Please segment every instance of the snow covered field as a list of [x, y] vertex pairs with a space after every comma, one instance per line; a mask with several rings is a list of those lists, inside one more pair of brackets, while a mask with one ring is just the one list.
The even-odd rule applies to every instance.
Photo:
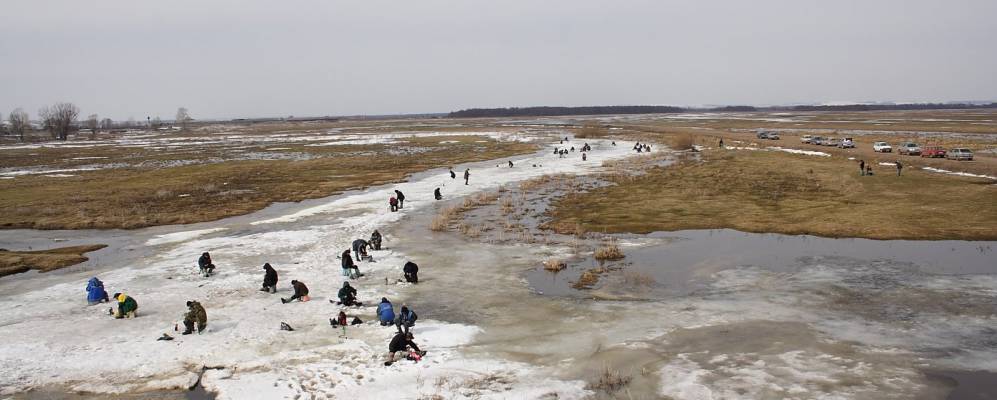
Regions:
[[[115, 320], [106, 315], [109, 305], [84, 306], [86, 273], [66, 273], [62, 281], [19, 295], [0, 298], [0, 306], [7, 310], [0, 318], [0, 335], [5, 342], [0, 353], [0, 394], [6, 395], [34, 388], [63, 387], [76, 392], [120, 393], [193, 387], [206, 367], [201, 383], [224, 398], [343, 398], [392, 396], [407, 399], [439, 393], [487, 398], [529, 398], [555, 392], [559, 398], [580, 398], [587, 393], [581, 381], [564, 381], [548, 378], [552, 374], [524, 363], [462, 354], [461, 348], [482, 331], [478, 327], [444, 321], [444, 317], [422, 312], [414, 332], [418, 343], [430, 353], [421, 363], [399, 362], [388, 368], [381, 364], [394, 327], [381, 327], [373, 321], [375, 304], [382, 297], [390, 298], [398, 309], [407, 299], [408, 284], [393, 284], [408, 256], [390, 249], [399, 238], [385, 237], [387, 250], [373, 253], [376, 261], [358, 264], [367, 276], [355, 283], [365, 308], [347, 311], [368, 323], [347, 329], [345, 339], [327, 321], [341, 309], [329, 303], [343, 282], [337, 257], [355, 238], [367, 238], [374, 229], [384, 230], [408, 213], [433, 205], [432, 190], [439, 186], [447, 200], [506, 184], [552, 173], [586, 173], [597, 171], [602, 161], [627, 156], [632, 143], [610, 146], [607, 142], [591, 140], [594, 150], [583, 163], [578, 152], [561, 160], [544, 152], [514, 160], [516, 168], [486, 163], [471, 165], [470, 186], [450, 178], [446, 171], [436, 171], [401, 184], [330, 198], [328, 202], [280, 217], [227, 226], [223, 222], [209, 228], [154, 235], [145, 240], [149, 255], [127, 265], [105, 265], [100, 276], [110, 293], [123, 292], [137, 299], [139, 319]], [[209, 317], [207, 333], [182, 337], [172, 329], [183, 313], [187, 299], [204, 303]], [[280, 274], [280, 289], [276, 295], [259, 292], [263, 262], [271, 262]], [[311, 302], [281, 304], [278, 297], [290, 297], [289, 283], [294, 278], [307, 284], [311, 291]], [[196, 274], [196, 257], [209, 250], [218, 268], [217, 275], [205, 280]], [[385, 205], [391, 189], [400, 189], [409, 197], [402, 212], [388, 213]], [[175, 341], [155, 341], [163, 332], [177, 337]], [[281, 321], [292, 325], [294, 332], [279, 331]], [[19, 279], [0, 281], [0, 287], [18, 284]]]

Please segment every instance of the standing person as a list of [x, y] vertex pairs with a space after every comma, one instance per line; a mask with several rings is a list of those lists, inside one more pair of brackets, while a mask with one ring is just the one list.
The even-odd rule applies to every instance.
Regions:
[[361, 276], [358, 268], [355, 264], [350, 254], [350, 250], [348, 249], [341, 254], [343, 274], [347, 277], [351, 279], [355, 279]]
[[897, 175], [898, 177], [901, 176], [901, 172], [903, 167], [899, 159], [898, 161], [897, 159], [896, 163]]
[[406, 282], [413, 283], [418, 283], [418, 265], [410, 261], [407, 261], [403, 267], [403, 271]]
[[860, 160], [859, 164], [860, 170], [860, 176], [865, 176], [865, 162], [864, 160]]
[[583, 153], [582, 156], [582, 160], [584, 161], [588, 160], [587, 159], [586, 153]]
[[353, 253], [357, 256], [356, 262], [364, 260], [367, 256], [367, 252], [368, 242], [362, 239], [357, 239], [352, 242]]
[[395, 321], [395, 325], [398, 332], [402, 333], [404, 328], [404, 333], [409, 333], [409, 328], [413, 327], [418, 317], [414, 312], [410, 310], [404, 303]]
[[296, 280], [292, 280], [291, 283], [294, 290], [294, 294], [288, 299], [281, 298], [281, 302], [284, 304], [291, 302], [297, 299], [302, 302], [310, 300], [308, 295], [309, 291], [306, 285], [302, 282]]
[[262, 288], [259, 290], [271, 293], [275, 293], [278, 280], [278, 274], [269, 263], [265, 263], [263, 267], [265, 274], [263, 281]]
[[385, 298], [387, 297], [383, 297], [377, 308], [377, 315], [381, 325], [383, 326], [387, 326], [392, 324], [394, 320], [395, 316], [393, 309], [393, 305]]
[[86, 289], [87, 293], [87, 300], [90, 305], [106, 302], [109, 302], [108, 295], [104, 288], [103, 283], [96, 277], [92, 277], [88, 282]]
[[389, 199], [389, 203], [390, 211], [394, 212], [398, 211], [398, 201], [395, 196], [391, 196]]
[[449, 172], [451, 179], [455, 179], [456, 177], [456, 175], [452, 168], [453, 167], [449, 168]]
[[434, 196], [435, 200], [442, 200], [442, 195], [439, 187], [436, 187], [434, 191]]
[[382, 237], [378, 230], [375, 230], [371, 235], [370, 241], [371, 247], [372, 245], [373, 250], [380, 251], [381, 247]]
[[183, 322], [186, 330], [181, 335], [187, 335], [192, 333], [196, 322], [196, 324], [198, 333], [202, 333], [206, 327], [206, 311], [200, 303], [196, 301], [187, 301], [186, 304], [188, 308], [188, 312], [185, 314]]
[[411, 333], [397, 333], [391, 340], [389, 343], [389, 348], [388, 359], [385, 363], [385, 367], [391, 365], [395, 360], [395, 353], [405, 351], [410, 347], [420, 355], [418, 356], [423, 356], [427, 353], [421, 350], [415, 342], [413, 341], [414, 337]]
[[724, 143], [723, 138], [720, 138], [719, 141], [719, 148], [722, 149], [724, 148]]
[[467, 168], [464, 173], [465, 185], [468, 185], [470, 175], [469, 168]]
[[394, 191], [398, 200], [398, 209], [403, 208], [403, 206], [405, 198], [404, 194], [400, 191], [396, 189]]
[[116, 319], [129, 318], [137, 318], [137, 303], [133, 298], [122, 293], [114, 293], [113, 298], [118, 302], [117, 309], [113, 314]]
[[198, 264], [200, 272], [204, 277], [208, 277], [212, 274], [215, 267], [208, 252], [204, 252], [198, 259]]

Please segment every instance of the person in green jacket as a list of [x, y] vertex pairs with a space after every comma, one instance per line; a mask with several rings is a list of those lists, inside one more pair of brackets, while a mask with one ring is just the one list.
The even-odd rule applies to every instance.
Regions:
[[185, 331], [181, 334], [186, 335], [193, 333], [194, 326], [197, 325], [197, 330], [199, 333], [203, 332], [206, 327], [206, 311], [200, 303], [196, 301], [187, 301], [188, 311], [184, 317]]
[[137, 303], [133, 298], [122, 293], [116, 293], [112, 296], [118, 303], [117, 310], [113, 314], [116, 319], [127, 318], [133, 318], [137, 317]]

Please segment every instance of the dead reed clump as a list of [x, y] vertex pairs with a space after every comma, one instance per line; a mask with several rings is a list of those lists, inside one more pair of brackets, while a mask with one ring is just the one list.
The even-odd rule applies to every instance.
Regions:
[[430, 229], [434, 231], [446, 231], [451, 223], [458, 215], [460, 210], [455, 206], [448, 206], [441, 208], [431, 222]]
[[683, 133], [676, 136], [670, 140], [670, 144], [673, 149], [680, 151], [686, 150], [690, 150], [694, 148], [695, 140], [694, 136], [690, 133]]
[[608, 393], [616, 392], [628, 385], [629, 385], [632, 380], [632, 376], [622, 374], [619, 370], [612, 369], [607, 366], [600, 375], [598, 381], [587, 385], [587, 389], [602, 391]]
[[566, 268], [567, 264], [563, 260], [557, 259], [549, 259], [544, 262], [544, 269], [551, 272], [558, 272]]
[[589, 289], [598, 282], [599, 278], [599, 269], [585, 270], [579, 277], [577, 281], [572, 284], [572, 287], [576, 289]]
[[614, 244], [607, 244], [600, 248], [595, 251], [594, 256], [595, 260], [604, 261], [619, 260], [625, 258], [625, 256], [618, 246]]
[[623, 277], [625, 284], [629, 285], [633, 287], [649, 287], [655, 285], [656, 281], [654, 277], [649, 274], [640, 271], [630, 270], [629, 269], [624, 272]]

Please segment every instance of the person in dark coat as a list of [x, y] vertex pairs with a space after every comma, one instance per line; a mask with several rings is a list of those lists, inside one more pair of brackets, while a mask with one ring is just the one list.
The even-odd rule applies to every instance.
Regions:
[[470, 175], [469, 168], [467, 168], [464, 173], [465, 185], [468, 185]]
[[456, 175], [452, 168], [450, 168], [449, 171], [449, 173], [451, 177], [451, 179], [455, 179], [456, 177]]
[[515, 167], [514, 166], [513, 162], [510, 159], [508, 162], [508, 166], [511, 168]]
[[288, 299], [281, 298], [281, 302], [285, 304], [291, 302], [295, 300], [304, 301], [308, 301], [309, 299], [308, 295], [309, 291], [306, 285], [302, 282], [296, 280], [292, 280], [291, 283], [294, 290], [294, 294]]
[[272, 267], [269, 263], [265, 263], [263, 267], [265, 274], [261, 290], [267, 292], [272, 293], [276, 293], [276, 287], [278, 280], [278, 274]]
[[394, 190], [394, 191], [398, 200], [398, 209], [403, 208], [405, 197], [403, 193], [399, 190]]
[[903, 167], [900, 161], [898, 159], [896, 162], [897, 175], [898, 177], [901, 176], [901, 172]]
[[367, 257], [367, 248], [369, 244], [366, 240], [361, 239], [357, 239], [352, 242], [353, 253], [357, 256], [356, 261], [361, 261]]
[[361, 276], [358, 268], [355, 264], [350, 254], [350, 250], [346, 249], [341, 256], [343, 275], [351, 279], [355, 279]]
[[203, 276], [207, 277], [213, 274], [213, 270], [215, 267], [212, 262], [211, 258], [208, 252], [204, 252], [198, 259], [198, 264], [200, 272]]
[[183, 322], [186, 330], [181, 334], [185, 335], [192, 334], [196, 323], [198, 333], [202, 333], [206, 327], [206, 311], [200, 303], [196, 301], [187, 301], [188, 311], [185, 315]]
[[373, 250], [380, 251], [381, 249], [382, 236], [381, 235], [376, 229], [371, 235], [370, 241], [371, 247], [372, 245]]
[[406, 306], [408, 305], [403, 305], [395, 321], [395, 325], [398, 332], [402, 333], [404, 328], [404, 333], [409, 333], [409, 328], [413, 327], [417, 319], [417, 315]]
[[404, 274], [406, 282], [413, 283], [418, 283], [418, 266], [413, 262], [409, 261], [404, 264], [403, 269]]
[[860, 170], [860, 176], [864, 176], [865, 174], [865, 162], [864, 160], [860, 160], [859, 164]]
[[442, 200], [442, 195], [439, 187], [436, 187], [434, 191], [434, 196], [435, 200]]
[[350, 285], [349, 282], [344, 282], [342, 287], [338, 293], [338, 297], [341, 305], [348, 306], [361, 306], [362, 304], [356, 301], [357, 290]]
[[395, 361], [395, 353], [400, 352], [405, 352], [409, 348], [411, 348], [421, 356], [425, 356], [425, 352], [420, 349], [414, 341], [414, 336], [410, 333], [398, 333], [393, 337], [389, 343], [389, 348], [388, 359], [385, 363], [385, 365], [389, 365]]

